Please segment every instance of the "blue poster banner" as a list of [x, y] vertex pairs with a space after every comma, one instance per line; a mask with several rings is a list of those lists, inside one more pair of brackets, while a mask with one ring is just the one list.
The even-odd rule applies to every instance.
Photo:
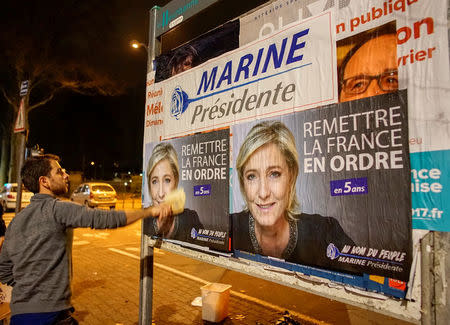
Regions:
[[416, 229], [425, 229], [439, 231], [450, 231], [450, 218], [448, 214], [450, 210], [449, 192], [448, 189], [450, 185], [450, 174], [445, 172], [447, 166], [450, 159], [450, 150], [440, 150], [438, 151], [433, 151], [416, 153], [412, 153], [410, 158], [411, 168], [412, 213], [412, 226]]

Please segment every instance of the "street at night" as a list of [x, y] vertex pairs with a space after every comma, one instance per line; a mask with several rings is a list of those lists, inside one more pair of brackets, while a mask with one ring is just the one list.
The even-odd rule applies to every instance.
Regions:
[[0, 14], [0, 307], [0, 325], [206, 325], [211, 323], [262, 325], [447, 325], [450, 318], [450, 262], [450, 175], [448, 168], [450, 157], [450, 0], [421, 1], [415, 0], [133, 0], [21, 1], [6, 0]]
[[[201, 295], [201, 287], [210, 282], [218, 282], [232, 285], [231, 291], [229, 316], [223, 324], [274, 324], [283, 317], [285, 311], [290, 312], [290, 317], [301, 324], [372, 325], [406, 325], [410, 323], [274, 283], [175, 254], [155, 248], [153, 304], [153, 324], [164, 325], [182, 325], [203, 324], [201, 307], [191, 306], [192, 301]], [[137, 325], [139, 317], [139, 278], [141, 222], [114, 230], [75, 229], [73, 245], [73, 304], [76, 310], [74, 314], [81, 324], [90, 325]], [[7, 213], [3, 216], [8, 225], [14, 213]], [[132, 208], [132, 202], [125, 200], [125, 208]]]

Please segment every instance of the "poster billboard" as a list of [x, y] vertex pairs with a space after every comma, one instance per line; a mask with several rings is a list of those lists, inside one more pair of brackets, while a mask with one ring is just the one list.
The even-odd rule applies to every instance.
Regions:
[[[392, 85], [393, 75], [375, 76], [377, 83], [387, 82], [391, 87], [380, 96], [340, 101], [339, 62], [336, 49], [335, 14], [329, 10], [303, 20], [286, 24], [271, 34], [223, 51], [207, 60], [190, 65], [187, 60], [186, 68], [162, 77], [153, 72], [148, 75], [145, 115], [143, 203], [147, 206], [156, 202], [156, 196], [151, 193], [152, 171], [151, 162], [153, 153], [159, 145], [170, 144], [178, 159], [177, 186], [184, 188], [187, 194], [186, 206], [194, 220], [183, 231], [183, 238], [170, 238], [170, 232], [158, 232], [157, 225], [147, 224], [145, 230], [147, 234], [207, 246], [214, 249], [240, 251], [266, 256], [288, 262], [358, 274], [365, 273], [382, 275], [404, 280], [408, 278], [411, 261], [411, 194], [408, 186], [410, 174], [408, 126], [409, 94]], [[296, 177], [287, 173], [295, 191], [272, 193], [273, 201], [254, 200], [257, 191], [247, 193], [236, 163], [245, 139], [253, 126], [262, 121], [278, 121], [290, 132], [298, 163]], [[271, 220], [259, 222], [256, 217], [259, 208], [269, 217], [276, 210], [287, 230], [275, 246], [265, 250], [265, 242], [258, 242], [259, 229], [270, 230]], [[262, 167], [254, 166], [248, 180], [255, 180]], [[211, 143], [210, 151], [198, 152], [200, 143]], [[279, 179], [283, 173], [279, 170], [268, 174], [269, 179]], [[279, 157], [279, 162], [288, 161], [275, 150], [268, 157]], [[252, 155], [248, 155], [241, 167], [245, 172]], [[245, 29], [231, 21], [232, 26], [240, 27], [240, 38], [244, 37]], [[203, 40], [196, 40], [188, 45], [198, 48]], [[256, 162], [268, 162], [267, 158], [258, 158]], [[379, 201], [394, 202], [380, 206]], [[387, 22], [391, 29], [397, 25]], [[212, 43], [212, 34], [206, 37]], [[258, 209], [252, 211], [252, 202]], [[225, 33], [216, 33], [221, 38]]]

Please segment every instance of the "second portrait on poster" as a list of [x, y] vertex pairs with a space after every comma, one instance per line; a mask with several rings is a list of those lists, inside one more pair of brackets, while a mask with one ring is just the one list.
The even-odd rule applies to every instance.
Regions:
[[160, 236], [160, 237], [209, 247], [223, 251], [229, 249], [229, 231], [230, 227], [228, 205], [229, 207], [229, 129], [191, 135], [167, 141], [146, 144], [146, 161], [143, 190], [143, 205], [157, 205], [165, 200], [166, 196], [176, 189], [183, 189], [186, 195], [186, 202], [184, 211], [180, 214], [174, 216], [162, 224], [159, 219], [147, 220], [145, 224], [147, 234]]

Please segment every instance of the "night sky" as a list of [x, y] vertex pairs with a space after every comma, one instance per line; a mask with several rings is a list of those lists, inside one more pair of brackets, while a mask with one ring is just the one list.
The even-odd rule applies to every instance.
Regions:
[[[47, 0], [22, 2], [6, 0], [0, 13], [0, 53], [10, 53], [0, 60], [0, 83], [7, 81], [11, 73], [9, 63], [15, 55], [27, 47], [33, 59], [48, 54], [52, 61], [62, 64], [69, 62], [81, 63], [108, 76], [121, 87], [121, 95], [114, 96], [84, 95], [65, 90], [59, 91], [53, 100], [29, 114], [30, 130], [27, 147], [38, 145], [47, 152], [59, 155], [62, 159], [62, 165], [69, 171], [86, 171], [92, 161], [104, 169], [103, 175], [107, 177], [117, 171], [139, 173], [142, 169], [142, 152], [143, 140], [147, 54], [143, 48], [136, 50], [130, 47], [129, 42], [134, 39], [144, 43], [148, 43], [148, 23], [149, 9], [156, 5], [163, 7], [169, 0], [135, 0], [131, 1], [115, 0], [108, 1], [100, 0]], [[266, 1], [254, 0], [243, 3], [239, 0], [228, 0], [219, 2], [208, 8], [209, 12], [203, 12], [194, 19], [189, 20], [165, 34], [162, 42], [163, 52], [188, 41]], [[0, 119], [9, 108], [3, 98], [0, 102]]]
[[[15, 51], [21, 52], [21, 44], [31, 43], [38, 50], [41, 40], [54, 39], [50, 57], [56, 61], [67, 59], [89, 65], [106, 74], [120, 85], [122, 94], [117, 96], [84, 95], [65, 90], [59, 91], [51, 102], [29, 113], [30, 131], [28, 141], [29, 148], [37, 144], [48, 153], [53, 153], [61, 156], [63, 166], [69, 170], [83, 170], [92, 161], [103, 165], [108, 174], [115, 164], [115, 170], [138, 172], [142, 169], [142, 145], [145, 97], [145, 84], [147, 55], [143, 48], [136, 50], [130, 47], [129, 42], [134, 38], [144, 43], [148, 43], [148, 10], [155, 5], [163, 6], [169, 1], [144, 1], [140, 0], [126, 1], [71, 0], [59, 1], [49, 0], [20, 2], [7, 0], [0, 16], [2, 27], [0, 31], [4, 47], [7, 43], [12, 44]], [[4, 114], [9, 108], [5, 100], [0, 100], [0, 109]], [[3, 72], [2, 81], [7, 77]]]

